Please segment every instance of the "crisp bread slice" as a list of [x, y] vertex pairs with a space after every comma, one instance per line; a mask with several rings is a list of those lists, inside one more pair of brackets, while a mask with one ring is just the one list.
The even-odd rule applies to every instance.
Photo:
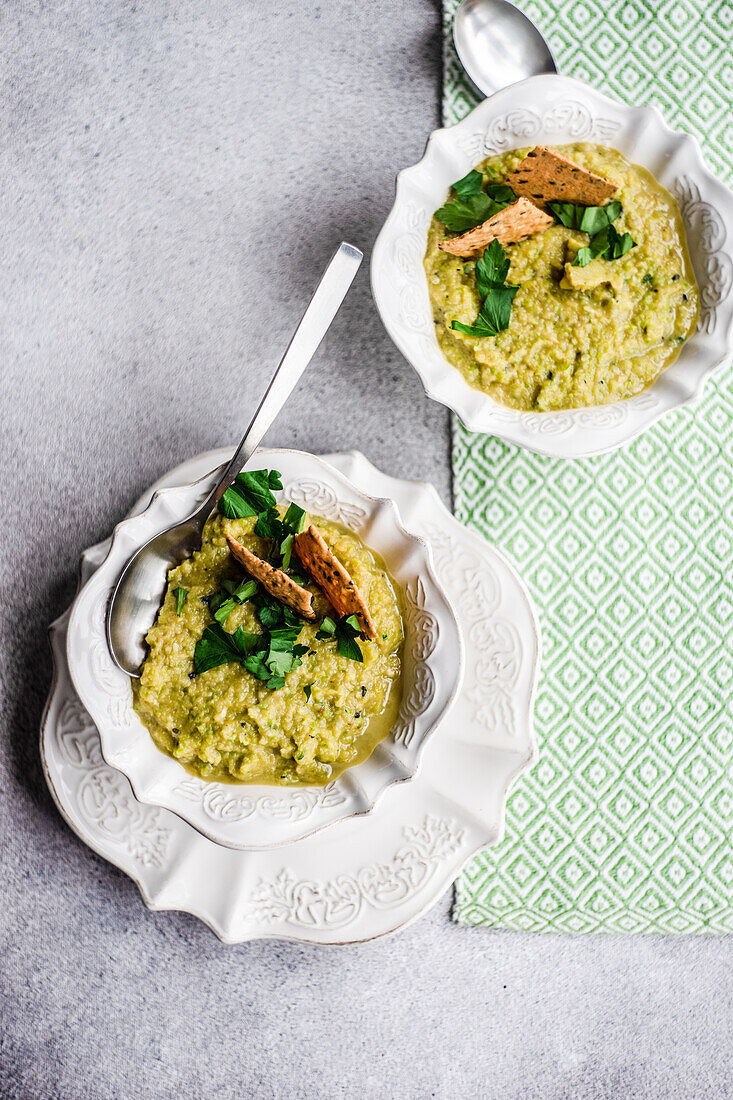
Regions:
[[233, 556], [256, 581], [273, 597], [307, 620], [315, 620], [316, 616], [311, 604], [312, 595], [283, 572], [257, 556], [227, 533], [226, 537]]
[[574, 163], [565, 157], [544, 146], [535, 146], [505, 181], [516, 193], [543, 207], [552, 202], [567, 202], [585, 205], [603, 205], [618, 189], [616, 184]]
[[377, 639], [377, 632], [364, 600], [348, 572], [330, 550], [316, 527], [312, 525], [294, 537], [294, 549], [303, 566], [324, 592], [335, 610], [340, 617], [355, 615], [365, 637], [372, 640]]
[[457, 237], [440, 243], [440, 249], [448, 253], [465, 258], [477, 258], [493, 239], [504, 245], [515, 243], [543, 230], [553, 224], [553, 218], [522, 196], [517, 201], [501, 210], [479, 226]]

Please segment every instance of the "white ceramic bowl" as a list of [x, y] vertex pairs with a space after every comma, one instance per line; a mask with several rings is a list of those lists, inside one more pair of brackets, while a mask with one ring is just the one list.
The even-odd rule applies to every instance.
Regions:
[[[559, 75], [537, 76], [497, 93], [480, 104], [462, 122], [431, 134], [423, 160], [398, 174], [395, 204], [374, 246], [371, 269], [373, 295], [388, 333], [419, 375], [428, 395], [452, 409], [470, 430], [489, 433], [544, 455], [580, 458], [612, 449], [635, 437], [665, 412], [696, 400], [713, 370], [732, 353], [733, 333], [733, 194], [706, 169], [698, 143], [690, 136], [670, 129], [656, 108], [623, 106], [580, 82]], [[545, 413], [524, 412], [507, 408], [471, 386], [444, 357], [436, 339], [423, 262], [431, 216], [444, 201], [450, 185], [486, 156], [533, 144], [558, 144], [588, 140], [612, 146], [633, 162], [645, 166], [679, 203], [702, 302], [698, 329], [683, 347], [679, 358], [644, 393], [612, 405]]]
[[[455, 614], [434, 573], [430, 551], [424, 540], [406, 532], [394, 501], [366, 495], [326, 462], [302, 451], [259, 451], [250, 465], [278, 469], [282, 474], [284, 500], [296, 502], [312, 513], [344, 523], [381, 554], [406, 596], [403, 698], [395, 727], [369, 758], [324, 787], [283, 788], [210, 782], [188, 774], [179, 763], [159, 750], [133, 709], [130, 678], [115, 665], [108, 650], [104, 627], [106, 608], [119, 573], [133, 551], [159, 531], [190, 513], [205, 493], [204, 481], [156, 493], [146, 511], [118, 524], [107, 557], [80, 592], [68, 624], [67, 657], [75, 689], [99, 731], [104, 759], [128, 778], [139, 801], [174, 811], [211, 840], [236, 849], [262, 849], [292, 842], [336, 822], [371, 811], [378, 797], [391, 785], [414, 777], [425, 741], [446, 714], [461, 685], [463, 673], [463, 646]], [[433, 507], [429, 493], [417, 487], [425, 508]]]

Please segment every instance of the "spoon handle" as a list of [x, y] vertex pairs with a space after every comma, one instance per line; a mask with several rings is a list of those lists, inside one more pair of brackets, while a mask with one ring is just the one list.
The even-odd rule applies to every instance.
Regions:
[[252, 456], [315, 353], [338, 311], [363, 259], [362, 251], [343, 241], [329, 263], [297, 327], [288, 347], [246, 432], [220, 480], [204, 501], [198, 513], [205, 520], [220, 498]]

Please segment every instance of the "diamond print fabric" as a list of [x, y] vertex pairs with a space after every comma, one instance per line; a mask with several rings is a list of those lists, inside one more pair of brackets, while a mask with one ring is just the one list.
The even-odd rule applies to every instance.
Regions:
[[[453, 459], [455, 506], [458, 517], [493, 541], [515, 563], [530, 589], [542, 620], [543, 662], [535, 713], [541, 760], [510, 795], [504, 841], [475, 858], [457, 880], [454, 917], [463, 923], [535, 931], [716, 932], [733, 931], [733, 722], [730, 699], [733, 659], [733, 374], [724, 366], [695, 409], [673, 413], [620, 452], [581, 461], [557, 461], [529, 454], [494, 438], [471, 434], [454, 422]], [[616, 3], [601, 7], [582, 0], [540, 2], [519, 5], [546, 32], [561, 72], [589, 82], [624, 102], [656, 104], [674, 127], [696, 133], [714, 171], [729, 182], [733, 176], [733, 4], [716, 2]], [[445, 0], [445, 123], [459, 121], [477, 101], [453, 51], [450, 27], [457, 0]]]

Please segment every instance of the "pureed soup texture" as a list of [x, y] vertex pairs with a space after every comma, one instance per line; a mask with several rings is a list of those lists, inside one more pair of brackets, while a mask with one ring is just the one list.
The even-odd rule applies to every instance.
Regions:
[[[497, 274], [496, 265], [477, 278], [481, 255], [453, 255], [440, 248], [470, 227], [472, 208], [482, 221], [488, 214], [485, 199], [470, 197], [478, 191], [495, 195], [501, 205], [517, 200], [504, 182], [531, 151], [524, 149], [485, 159], [477, 169], [452, 189], [447, 203], [432, 219], [424, 263], [438, 340], [443, 353], [469, 383], [505, 405], [524, 410], [546, 411], [616, 402], [644, 390], [677, 356], [681, 346], [695, 328], [698, 311], [698, 292], [686, 245], [684, 229], [675, 200], [645, 169], [630, 164], [619, 152], [601, 145], [579, 143], [544, 151], [558, 154], [615, 185], [611, 201], [584, 211], [591, 204], [536, 201], [548, 216], [547, 226], [525, 239], [506, 244], [507, 273], [503, 280], [486, 278]], [[492, 248], [495, 259], [501, 252], [498, 241]], [[485, 293], [490, 281], [499, 289]]]
[[[271, 490], [280, 486], [277, 472], [256, 471], [240, 475], [204, 528], [201, 549], [170, 572], [163, 606], [147, 637], [149, 652], [139, 681], [133, 685], [135, 708], [158, 746], [204, 779], [288, 785], [322, 785], [367, 756], [393, 726], [402, 696], [402, 597], [380, 557], [340, 524], [310, 517], [293, 505], [286, 511], [276, 505]], [[313, 538], [311, 522], [342, 572], [348, 573], [366, 615], [338, 615], [320, 586], [312, 580], [297, 555], [298, 538]], [[300, 589], [311, 604], [310, 621], [292, 610], [238, 564], [234, 552], [259, 574], [264, 564], [267, 585], [283, 573], [293, 593]], [[362, 627], [375, 636], [365, 639]]]

